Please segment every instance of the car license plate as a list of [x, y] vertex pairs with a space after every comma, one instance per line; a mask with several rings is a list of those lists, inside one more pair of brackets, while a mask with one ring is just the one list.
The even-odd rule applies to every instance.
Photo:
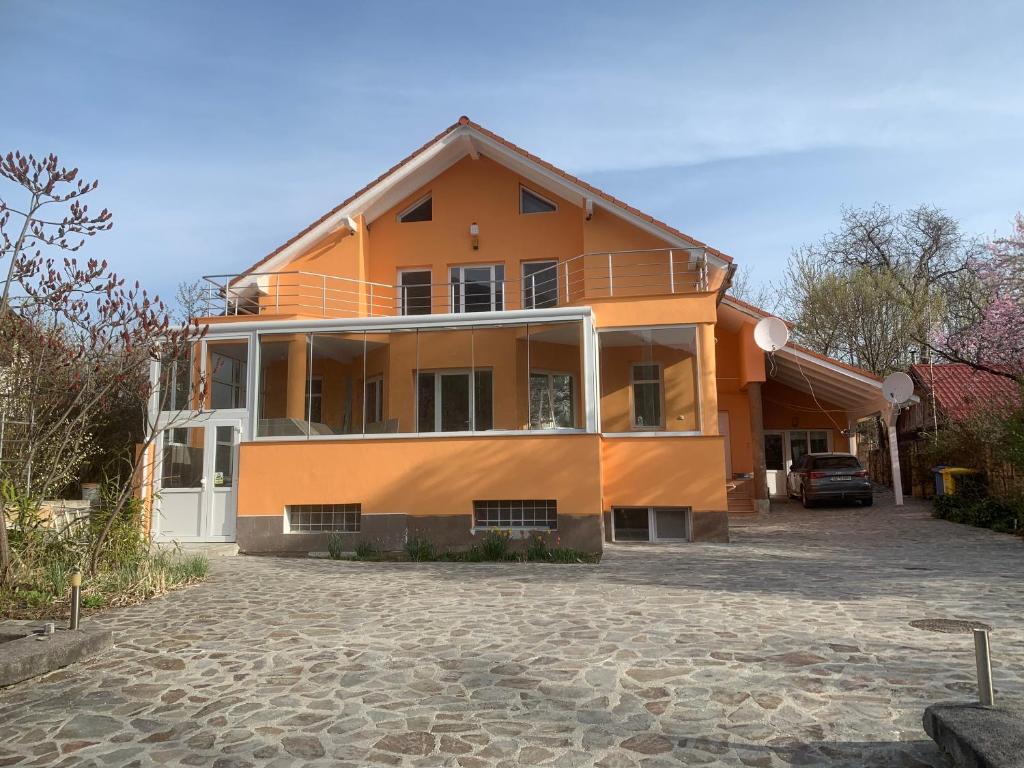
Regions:
[[835, 476], [831, 479], [834, 481], [850, 481], [852, 478], [852, 476]]

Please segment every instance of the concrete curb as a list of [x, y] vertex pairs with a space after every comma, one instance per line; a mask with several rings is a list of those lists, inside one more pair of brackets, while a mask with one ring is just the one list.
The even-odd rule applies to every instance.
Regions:
[[0, 687], [9, 686], [37, 676], [42, 675], [92, 656], [112, 645], [112, 631], [97, 627], [89, 627], [74, 631], [59, 629], [46, 640], [39, 640], [35, 631], [41, 623], [23, 624], [3, 623], [0, 627]]
[[953, 759], [954, 765], [966, 768], [1024, 768], [1024, 712], [998, 707], [985, 707], [976, 703], [939, 703], [926, 708], [923, 718], [924, 731]]

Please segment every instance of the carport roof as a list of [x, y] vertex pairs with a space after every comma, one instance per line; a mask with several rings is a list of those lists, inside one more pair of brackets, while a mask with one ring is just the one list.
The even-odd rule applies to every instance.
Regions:
[[[785, 347], [773, 353], [766, 353], [766, 371], [768, 378], [807, 393], [823, 403], [841, 407], [854, 419], [875, 413], [888, 407], [882, 392], [882, 378], [868, 371], [816, 352], [790, 341]], [[748, 324], [772, 315], [767, 311], [727, 294], [720, 305], [728, 312], [744, 316]]]

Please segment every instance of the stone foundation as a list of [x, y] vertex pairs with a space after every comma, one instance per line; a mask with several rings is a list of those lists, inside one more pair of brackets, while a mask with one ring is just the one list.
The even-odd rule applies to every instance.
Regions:
[[[429, 540], [438, 552], [467, 550], [478, 543], [484, 531], [474, 531], [472, 515], [424, 516], [364, 513], [360, 520], [361, 530], [357, 533], [339, 533], [344, 551], [352, 552], [359, 542], [368, 542], [380, 551], [391, 552], [403, 550], [409, 539], [420, 537]], [[285, 533], [283, 516], [238, 516], [236, 534], [239, 551], [248, 554], [288, 554], [303, 555], [313, 552], [326, 552], [332, 533]], [[550, 547], [570, 548], [592, 553], [602, 553], [604, 536], [602, 518], [597, 515], [580, 515], [560, 514], [558, 518], [558, 529], [549, 531], [513, 532], [513, 546], [523, 546], [515, 543], [533, 535], [541, 535]]]

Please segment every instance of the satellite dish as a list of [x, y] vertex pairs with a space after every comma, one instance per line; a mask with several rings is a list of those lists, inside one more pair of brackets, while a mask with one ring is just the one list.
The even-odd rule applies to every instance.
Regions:
[[754, 328], [754, 340], [758, 347], [767, 352], [773, 352], [784, 347], [789, 339], [789, 329], [784, 321], [776, 317], [767, 317], [760, 320]]
[[900, 372], [895, 372], [886, 377], [882, 384], [883, 394], [887, 401], [894, 404], [900, 404], [906, 402], [913, 396], [914, 386], [912, 379], [906, 373]]

